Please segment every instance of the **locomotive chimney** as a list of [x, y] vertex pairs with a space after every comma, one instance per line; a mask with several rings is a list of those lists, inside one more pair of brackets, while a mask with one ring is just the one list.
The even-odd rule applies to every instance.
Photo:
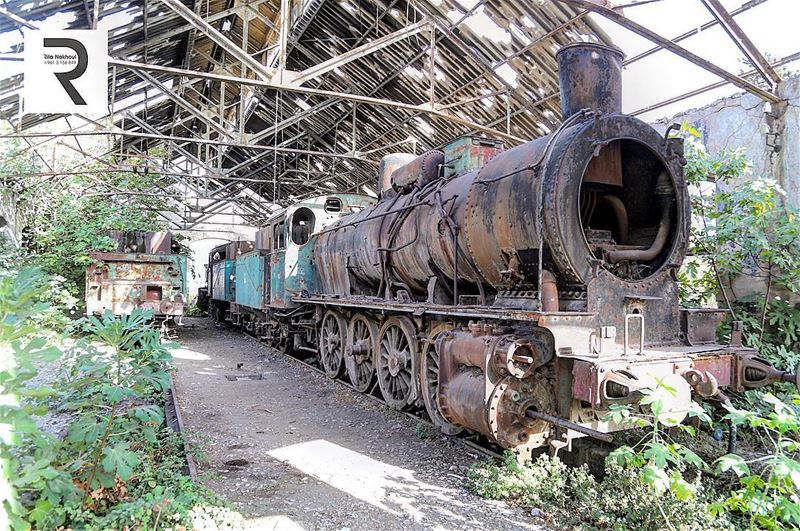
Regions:
[[562, 114], [563, 121], [582, 109], [588, 108], [606, 113], [621, 113], [621, 73], [624, 54], [618, 48], [595, 43], [576, 43], [562, 47], [556, 54], [558, 67]]

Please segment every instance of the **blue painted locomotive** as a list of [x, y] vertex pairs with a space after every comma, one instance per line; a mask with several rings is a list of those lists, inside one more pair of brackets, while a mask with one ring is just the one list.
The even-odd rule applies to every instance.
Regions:
[[312, 349], [311, 345], [317, 343], [312, 308], [296, 304], [293, 299], [302, 295], [317, 292], [320, 281], [314, 265], [313, 252], [317, 235], [328, 226], [340, 218], [360, 211], [374, 204], [374, 198], [353, 194], [331, 194], [309, 198], [292, 205], [271, 218], [256, 232], [254, 241], [232, 242], [215, 248], [210, 252], [207, 270], [210, 300], [209, 311], [212, 318], [238, 326], [278, 348]]

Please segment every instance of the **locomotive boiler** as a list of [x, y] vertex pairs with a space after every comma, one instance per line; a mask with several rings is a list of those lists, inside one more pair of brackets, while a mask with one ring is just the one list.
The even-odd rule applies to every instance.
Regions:
[[743, 344], [735, 331], [729, 345], [715, 344], [715, 329], [724, 311], [680, 309], [676, 274], [686, 252], [690, 218], [682, 142], [621, 111], [621, 71], [623, 54], [616, 48], [586, 43], [566, 46], [557, 53], [564, 123], [553, 133], [505, 151], [494, 142], [476, 137], [408, 160], [400, 156], [388, 156], [381, 164], [378, 205], [347, 217], [320, 232], [314, 245], [322, 292], [305, 300], [320, 306], [320, 356], [329, 375], [338, 376], [344, 364], [351, 380], [369, 380], [374, 370], [383, 396], [394, 407], [413, 407], [422, 399], [430, 417], [447, 433], [466, 429], [484, 434], [502, 446], [524, 452], [547, 443], [559, 447], [584, 434], [607, 440], [607, 433], [623, 428], [604, 419], [611, 404], [636, 402], [648, 389], [670, 388], [667, 417], [677, 423], [685, 417], [693, 396], [724, 399], [721, 388], [744, 390], [796, 377], [776, 370]]

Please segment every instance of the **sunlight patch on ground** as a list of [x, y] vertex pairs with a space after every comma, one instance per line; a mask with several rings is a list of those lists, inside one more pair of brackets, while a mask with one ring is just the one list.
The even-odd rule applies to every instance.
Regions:
[[273, 450], [269, 455], [345, 493], [395, 515], [407, 515], [417, 522], [425, 518], [432, 518], [434, 522], [445, 518], [451, 521], [465, 521], [460, 509], [464, 504], [457, 499], [455, 490], [440, 487], [417, 480], [411, 470], [387, 464], [325, 440], [314, 440]]
[[270, 516], [249, 518], [245, 520], [245, 530], [273, 531], [306, 531], [303, 527], [287, 516], [283, 515], [272, 515]]
[[182, 348], [176, 348], [171, 351], [174, 358], [190, 360], [201, 361], [205, 361], [210, 359], [209, 355], [204, 354], [188, 349], [180, 347]]

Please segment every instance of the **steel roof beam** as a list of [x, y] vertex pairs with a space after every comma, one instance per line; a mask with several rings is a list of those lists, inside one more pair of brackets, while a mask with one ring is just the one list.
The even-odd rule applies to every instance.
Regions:
[[774, 90], [777, 84], [781, 82], [781, 78], [769, 62], [753, 43], [747, 35], [719, 0], [700, 0], [717, 20], [721, 26], [752, 65], [770, 86]]
[[[662, 108], [667, 106], [724, 86], [728, 83], [725, 81], [719, 81], [679, 95], [666, 100], [641, 108], [631, 113], [634, 116]], [[800, 52], [797, 52], [772, 63], [771, 66], [775, 68], [800, 60]], [[744, 77], [749, 77], [760, 73], [756, 70], [752, 70], [741, 75]]]
[[173, 92], [154, 77], [143, 71], [134, 71], [134, 73], [165, 94], [171, 100], [179, 106], [190, 113], [194, 117], [219, 134], [228, 138], [234, 138], [231, 134], [214, 121], [210, 119], [184, 98]]
[[[177, 75], [184, 75], [244, 85], [333, 98], [358, 102], [381, 107], [388, 107], [429, 114], [477, 130], [487, 132], [514, 143], [522, 143], [524, 139], [470, 121], [432, 107], [428, 104], [414, 104], [347, 93], [316, 89], [280, 83], [268, 80], [261, 80], [207, 73], [200, 71], [179, 69], [165, 66], [146, 64], [109, 58], [109, 64], [128, 68], [169, 73]], [[171, 2], [176, 0], [161, 0]]]
[[[247, 7], [255, 8], [269, 0], [254, 0], [246, 4], [240, 4], [203, 18], [207, 23], [211, 23], [234, 14], [242, 18], [244, 17], [240, 12]], [[188, 23], [178, 27], [164, 32], [153, 35], [148, 43], [148, 46], [153, 46], [172, 38], [192, 30], [196, 29], [194, 25]], [[125, 49], [126, 55], [129, 56], [144, 49], [144, 42]]]
[[346, 64], [359, 59], [390, 46], [395, 43], [422, 32], [428, 29], [431, 24], [430, 20], [426, 18], [414, 24], [405, 27], [399, 30], [352, 49], [342, 54], [302, 71], [292, 82], [300, 85]]
[[[700, 32], [716, 26], [719, 22], [715, 19], [713, 19], [694, 29], [693, 29], [671, 39], [672, 42], [677, 43], [696, 35]], [[627, 65], [636, 62], [662, 50], [662, 46], [655, 46], [623, 61], [623, 65]], [[767, 2], [769, 0], [751, 0], [740, 7], [730, 12], [733, 17]]]
[[270, 79], [273, 75], [272, 71], [253, 58], [245, 51], [199, 16], [185, 6], [178, 0], [160, 0], [164, 4], [185, 19], [193, 26], [204, 34], [224, 50], [265, 81]]
[[37, 26], [31, 23], [4, 7], [0, 6], [0, 15], [20, 25], [30, 29], [38, 29]]
[[761, 88], [737, 75], [733, 74], [711, 62], [702, 58], [623, 15], [607, 7], [596, 4], [588, 0], [556, 0], [558, 1], [579, 8], [590, 10], [612, 21], [634, 33], [659, 45], [665, 49], [718, 76], [738, 87], [754, 94], [766, 101], [777, 104], [781, 99], [776, 95]]

